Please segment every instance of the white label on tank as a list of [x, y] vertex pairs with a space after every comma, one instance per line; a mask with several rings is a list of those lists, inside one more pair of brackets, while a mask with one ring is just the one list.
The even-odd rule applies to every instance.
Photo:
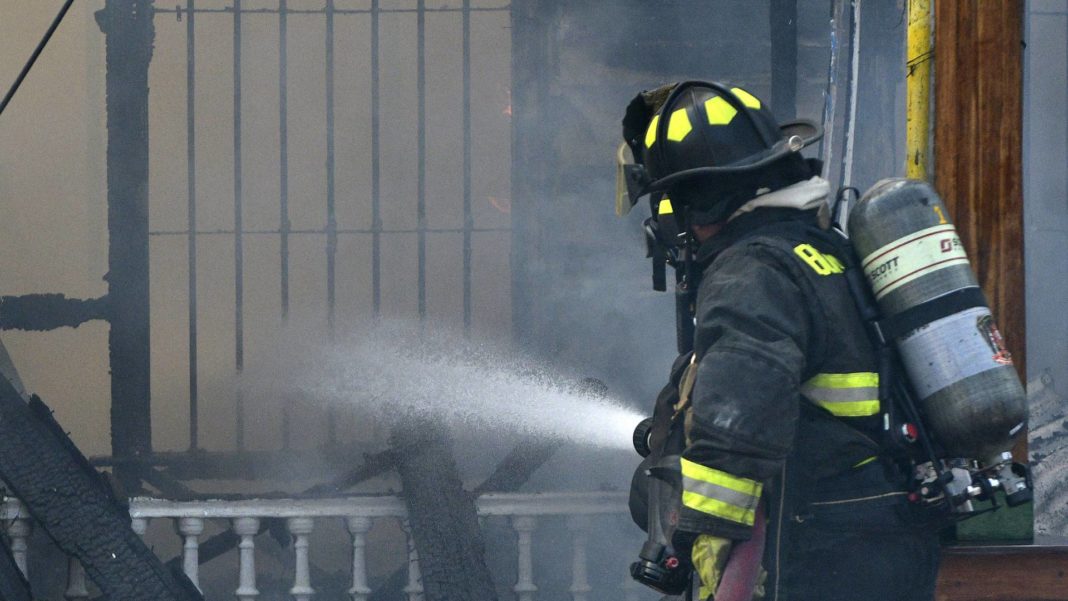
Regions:
[[898, 345], [902, 360], [915, 390], [922, 400], [934, 393], [963, 379], [1006, 364], [1007, 354], [998, 334], [995, 341], [991, 339], [991, 331], [996, 332], [989, 310], [982, 306], [959, 312], [931, 323], [915, 330], [899, 340]]
[[897, 288], [940, 269], [956, 265], [967, 265], [968, 261], [962, 244], [952, 224], [944, 224], [921, 230], [910, 235], [896, 240], [870, 253], [861, 263], [877, 299]]

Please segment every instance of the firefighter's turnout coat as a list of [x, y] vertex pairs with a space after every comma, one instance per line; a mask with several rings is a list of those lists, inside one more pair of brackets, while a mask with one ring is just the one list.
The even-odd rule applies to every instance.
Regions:
[[770, 525], [763, 566], [768, 570], [767, 600], [931, 599], [938, 562], [937, 530], [922, 523], [907, 501], [905, 474], [882, 456], [883, 423], [878, 388], [877, 357], [849, 291], [836, 249], [819, 234], [823, 199], [794, 208], [764, 206], [740, 213], [700, 247], [696, 259], [703, 271], [696, 298], [695, 376], [687, 421], [687, 445], [682, 456], [683, 494], [678, 530], [736, 539], [749, 539], [759, 499], [764, 498]]

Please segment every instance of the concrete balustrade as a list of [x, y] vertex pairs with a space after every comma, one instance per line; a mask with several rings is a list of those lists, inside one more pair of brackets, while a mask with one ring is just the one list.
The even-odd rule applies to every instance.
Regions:
[[[179, 502], [152, 498], [130, 499], [131, 527], [143, 537], [151, 520], [169, 520], [182, 540], [182, 567], [193, 583], [199, 585], [199, 544], [207, 524], [226, 525], [239, 537], [237, 586], [233, 593], [239, 601], [256, 601], [260, 595], [256, 582], [255, 543], [263, 519], [283, 519], [293, 540], [293, 583], [288, 592], [295, 601], [311, 601], [315, 594], [309, 562], [309, 550], [316, 528], [345, 528], [351, 540], [351, 586], [347, 591], [353, 601], [367, 601], [372, 592], [368, 579], [367, 536], [378, 519], [399, 522], [405, 534], [408, 559], [407, 581], [403, 591], [408, 601], [423, 601], [424, 595], [417, 549], [406, 518], [406, 509], [402, 500], [393, 496], [364, 496], [343, 498]], [[621, 517], [627, 513], [625, 493], [543, 493], [539, 494], [487, 494], [476, 500], [480, 521], [493, 516], [507, 518], [516, 534], [516, 580], [511, 588], [517, 601], [536, 601], [538, 590], [534, 568], [534, 541], [539, 526], [550, 519], [564, 519], [571, 538], [570, 557], [553, 557], [553, 561], [570, 562], [570, 591], [573, 601], [586, 601], [595, 597], [587, 574], [591, 540], [596, 538], [594, 517], [603, 515]], [[26, 573], [28, 542], [34, 526], [27, 510], [17, 499], [8, 496], [0, 506], [0, 511], [17, 565]], [[604, 597], [635, 601], [649, 596], [625, 574], [625, 550], [610, 549], [611, 554], [621, 554], [619, 585], [598, 594]], [[90, 599], [85, 571], [77, 559], [69, 560], [68, 581], [63, 597], [70, 601]], [[611, 523], [626, 529], [625, 520], [619, 519]]]
[[533, 581], [532, 538], [532, 533], [536, 526], [536, 518], [532, 516], [514, 516], [512, 520], [512, 524], [518, 535], [517, 547], [518, 555], [517, 569], [518, 577], [514, 590], [518, 601], [533, 601], [537, 588]]
[[86, 577], [84, 569], [80, 562], [74, 558], [68, 558], [68, 578], [67, 587], [64, 593], [64, 598], [68, 601], [84, 600], [89, 599], [89, 592], [87, 588]]
[[254, 601], [259, 594], [256, 585], [255, 558], [255, 545], [253, 537], [259, 532], [260, 519], [253, 517], [243, 517], [233, 519], [233, 530], [240, 537], [239, 550], [239, 586], [235, 593], [240, 601]]
[[401, 527], [406, 536], [408, 556], [408, 578], [407, 583], [403, 591], [407, 596], [408, 601], [423, 601], [423, 596], [424, 590], [422, 586], [421, 575], [418, 557], [418, 553], [410, 524], [405, 518], [401, 523]]
[[178, 520], [178, 531], [184, 537], [183, 550], [183, 570], [193, 584], [199, 588], [199, 535], [204, 531], [204, 520], [196, 517], [183, 517]]

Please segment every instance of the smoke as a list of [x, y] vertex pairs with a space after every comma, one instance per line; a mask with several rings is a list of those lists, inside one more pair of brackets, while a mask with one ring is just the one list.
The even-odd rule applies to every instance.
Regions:
[[330, 345], [291, 343], [276, 346], [277, 352], [261, 364], [249, 368], [254, 395], [301, 397], [323, 405], [352, 408], [378, 425], [390, 426], [414, 419], [436, 421], [458, 432], [539, 437], [609, 449], [627, 449], [634, 426], [645, 416], [616, 399], [604, 396], [598, 386], [583, 385], [578, 377], [564, 373], [539, 360], [506, 349], [490, 341], [465, 339], [463, 335], [438, 326], [389, 321], [352, 332]]

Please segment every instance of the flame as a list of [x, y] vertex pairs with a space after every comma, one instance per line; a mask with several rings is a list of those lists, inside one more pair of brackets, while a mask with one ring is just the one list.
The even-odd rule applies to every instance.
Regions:
[[492, 196], [487, 196], [488, 200], [491, 205], [503, 214], [510, 214], [510, 198], [499, 198]]

